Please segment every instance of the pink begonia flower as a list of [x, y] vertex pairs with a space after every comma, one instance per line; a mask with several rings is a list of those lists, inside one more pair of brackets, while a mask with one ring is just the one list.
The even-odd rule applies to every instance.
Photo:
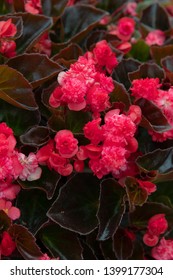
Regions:
[[8, 19], [7, 21], [0, 21], [0, 53], [4, 54], [7, 57], [12, 57], [16, 55], [16, 43], [10, 39], [14, 37], [17, 32], [17, 30], [16, 26], [12, 23], [12, 19]]
[[131, 43], [127, 42], [123, 42], [119, 44], [116, 46], [116, 48], [125, 54], [129, 52], [130, 51], [132, 47]]
[[16, 245], [14, 241], [13, 241], [11, 237], [7, 231], [4, 231], [2, 234], [0, 246], [0, 255], [9, 256], [12, 254], [16, 247]]
[[19, 218], [20, 216], [20, 210], [16, 207], [12, 206], [12, 205], [11, 201], [7, 201], [4, 199], [0, 199], [0, 210], [2, 210], [13, 220], [15, 220]]
[[54, 150], [54, 141], [52, 140], [50, 140], [47, 144], [39, 149], [36, 155], [37, 159], [40, 164], [47, 164], [47, 162], [49, 159]]
[[101, 118], [99, 118], [94, 120], [93, 120], [89, 122], [85, 125], [83, 129], [85, 137], [89, 139], [90, 140], [92, 144], [96, 145], [100, 143], [102, 141], [103, 137], [102, 129], [100, 125], [101, 123]]
[[38, 161], [36, 155], [33, 153], [31, 153], [27, 156], [21, 153], [19, 153], [18, 156], [19, 161], [21, 164], [23, 168], [22, 172], [19, 174], [19, 178], [23, 181], [27, 180], [30, 181], [36, 180], [40, 178], [41, 176], [42, 170], [38, 165]]
[[72, 164], [68, 163], [67, 164], [63, 166], [60, 166], [56, 169], [58, 170], [55, 169], [59, 174], [63, 176], [68, 176], [72, 173], [73, 169], [73, 168]]
[[142, 116], [142, 112], [140, 107], [136, 105], [131, 105], [127, 113], [127, 116], [130, 117], [131, 120], [137, 125], [141, 122]]
[[146, 245], [151, 247], [155, 246], [158, 242], [159, 241], [159, 237], [156, 235], [151, 234], [150, 232], [146, 232], [143, 237], [143, 241], [145, 245], [146, 243]]
[[116, 25], [110, 25], [108, 29], [110, 34], [116, 35], [120, 40], [124, 41], [128, 41], [131, 37], [134, 32], [135, 28], [135, 22], [132, 18], [126, 17], [122, 17], [118, 22], [118, 24]]
[[165, 39], [165, 35], [163, 31], [159, 30], [156, 30], [149, 32], [146, 38], [145, 39], [146, 44], [150, 45], [148, 46], [155, 45], [162, 46], [164, 43]]
[[137, 180], [139, 184], [139, 186], [147, 191], [148, 195], [149, 195], [154, 192], [155, 192], [157, 188], [155, 184], [151, 182], [147, 181]]
[[15, 199], [20, 190], [20, 186], [16, 184], [13, 184], [10, 179], [10, 182], [6, 181], [8, 182], [1, 181], [0, 184], [0, 198], [5, 198], [3, 199], [11, 200]]
[[134, 96], [136, 99], [141, 98], [146, 98], [147, 100], [154, 101], [158, 98], [158, 89], [159, 89], [161, 85], [159, 79], [157, 78], [147, 78], [143, 79], [137, 79], [132, 81], [132, 88], [131, 86], [132, 96]]
[[164, 237], [160, 240], [160, 244], [159, 242], [158, 246], [154, 247], [151, 252], [152, 257], [157, 260], [173, 260], [173, 240], [169, 239], [167, 241]]
[[75, 160], [74, 163], [74, 170], [77, 172], [82, 172], [84, 169], [84, 161], [80, 160]]
[[6, 123], [2, 122], [4, 123], [0, 123], [0, 156], [8, 156], [14, 149], [16, 144], [16, 140], [13, 134], [13, 133], [12, 129], [7, 126]]
[[36, 44], [34, 45], [33, 50], [33, 51], [38, 53], [45, 54], [49, 57], [51, 54], [51, 48], [52, 44], [50, 39], [49, 38], [48, 33], [44, 33]]
[[30, 13], [33, 14], [40, 14], [42, 13], [42, 9], [41, 0], [25, 0], [25, 11]]
[[118, 64], [118, 62], [114, 53], [113, 53], [106, 40], [101, 40], [103, 41], [98, 42], [93, 50], [94, 59], [95, 59], [97, 64], [102, 67], [104, 67], [105, 66], [109, 74], [112, 72], [113, 68], [117, 66]]
[[[78, 61], [71, 65], [68, 71], [59, 73], [58, 80], [59, 86], [55, 88], [50, 97], [49, 102], [52, 107], [58, 107], [61, 105], [67, 105], [70, 110], [79, 111], [84, 109], [91, 110], [96, 115], [110, 107], [109, 94], [113, 91], [114, 87], [113, 81], [111, 77], [107, 77], [104, 72], [104, 67], [106, 67], [107, 71], [111, 71], [116, 64], [116, 60], [115, 55], [111, 50], [106, 41], [101, 41], [93, 50], [93, 52], [88, 52], [83, 56], [78, 57]], [[108, 54], [107, 58], [100, 57], [99, 48], [104, 49], [103, 53]], [[93, 53], [96, 52], [96, 55]]]
[[168, 223], [165, 217], [165, 214], [157, 214], [153, 216], [149, 219], [148, 224], [148, 232], [151, 234], [159, 236], [161, 234], [165, 233], [165, 232], [168, 228]]
[[0, 39], [5, 38], [9, 38], [14, 37], [17, 32], [17, 30], [16, 26], [12, 23], [12, 19], [8, 19], [7, 21], [0, 21]]
[[124, 10], [124, 14], [134, 16], [138, 15], [137, 14], [136, 12], [137, 4], [136, 2], [128, 2], [130, 3], [126, 3], [128, 4], [126, 5]]
[[69, 130], [61, 130], [57, 132], [54, 139], [56, 144], [56, 148], [61, 156], [65, 158], [70, 158], [74, 156], [77, 153], [78, 149], [78, 140], [74, 138], [73, 133]]

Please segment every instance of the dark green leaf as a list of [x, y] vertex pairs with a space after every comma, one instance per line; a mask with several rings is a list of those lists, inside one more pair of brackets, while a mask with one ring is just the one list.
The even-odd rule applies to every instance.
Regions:
[[165, 150], [158, 149], [152, 152], [151, 152], [139, 157], [138, 158], [136, 162], [141, 170], [145, 172], [152, 171], [154, 170], [158, 172], [157, 177], [154, 179], [158, 182], [163, 181], [173, 180], [173, 148], [171, 147], [172, 148], [164, 149]]
[[173, 82], [173, 65], [172, 67], [173, 60], [173, 56], [166, 56], [165, 58], [161, 60], [161, 64], [163, 67], [165, 71], [167, 76], [172, 84]]
[[113, 241], [111, 237], [110, 239], [100, 242], [100, 247], [106, 261], [107, 260], [116, 260], [117, 258], [116, 259], [115, 252], [113, 250]]
[[98, 221], [96, 215], [98, 206], [99, 188], [99, 180], [91, 174], [86, 173], [82, 173], [76, 175], [69, 180], [64, 187], [61, 188], [60, 193], [57, 199], [54, 203], [51, 208], [48, 212], [48, 217], [63, 227], [78, 233], [83, 234], [87, 234], [94, 230], [98, 226]]
[[62, 17], [62, 21], [64, 29], [64, 38], [63, 42], [69, 41], [71, 40], [77, 42], [75, 41], [81, 40], [81, 39], [86, 37], [86, 36], [93, 28], [97, 26], [102, 18], [108, 14], [104, 11], [96, 8], [90, 5], [85, 5], [80, 4], [69, 7], [66, 8]]
[[110, 95], [111, 103], [114, 102], [121, 102], [125, 105], [126, 109], [128, 109], [130, 105], [130, 98], [128, 93], [123, 84], [117, 83], [119, 82], [114, 81], [114, 86], [115, 86], [113, 91]]
[[41, 126], [34, 126], [30, 129], [24, 134], [20, 136], [20, 140], [22, 143], [23, 144], [33, 146], [41, 146], [47, 143], [50, 138], [49, 135], [49, 129], [47, 127]]
[[35, 241], [36, 241], [33, 235], [28, 231], [26, 227], [21, 226], [21, 225], [14, 224], [10, 227], [9, 232], [9, 233], [15, 241], [17, 249], [24, 258], [24, 259], [31, 260], [35, 260], [40, 259], [38, 258], [42, 256], [42, 253]]
[[6, 122], [8, 126], [9, 126], [13, 129], [14, 133], [16, 136], [20, 136], [21, 134], [26, 132], [30, 127], [37, 125], [40, 121], [40, 114], [38, 110], [31, 111], [25, 110], [21, 108], [17, 108], [6, 102], [2, 100], [0, 100], [0, 122]]
[[49, 1], [45, 0], [41, 0], [43, 13], [44, 14], [47, 16], [57, 17], [61, 15], [63, 13], [64, 9], [65, 8], [68, 1], [69, 0], [53, 0]]
[[61, 177], [58, 173], [53, 170], [49, 170], [46, 166], [41, 166], [42, 172], [40, 179], [33, 181], [27, 182], [29, 181], [19, 181], [19, 184], [25, 189], [39, 189], [45, 191], [47, 195], [47, 198], [50, 199], [52, 198], [56, 189], [58, 183]]
[[166, 57], [173, 54], [173, 45], [157, 46], [153, 46], [155, 45], [151, 46], [150, 50], [152, 58], [156, 61], [156, 63], [160, 64], [161, 60]]
[[148, 129], [151, 129], [157, 132], [164, 132], [170, 130], [171, 127], [166, 118], [160, 109], [155, 104], [148, 100], [143, 98], [139, 98], [135, 103], [135, 105], [137, 105], [141, 108], [144, 118], [141, 123], [140, 125]]
[[32, 111], [37, 109], [37, 104], [36, 104], [32, 90], [32, 88], [29, 83], [23, 76], [22, 74], [6, 65], [0, 65], [0, 98], [11, 104], [20, 108], [26, 109]]
[[91, 115], [89, 113], [81, 111], [75, 112], [77, 111], [73, 111], [67, 110], [66, 112], [65, 119], [65, 123], [66, 129], [68, 129], [72, 131], [74, 133], [79, 133], [83, 132], [84, 125], [91, 120]]
[[138, 60], [142, 62], [144, 62], [148, 60], [149, 59], [150, 51], [149, 53], [150, 48], [145, 42], [145, 41], [141, 39], [139, 40], [134, 44], [132, 44], [132, 48], [128, 54], [128, 56], [133, 57], [133, 58]]
[[165, 31], [163, 30], [168, 30], [170, 27], [168, 16], [168, 15], [164, 9], [157, 3], [155, 3], [151, 5], [144, 10], [143, 11], [142, 17], [141, 20], [142, 23], [151, 27], [154, 29], [159, 29]]
[[172, 181], [166, 181], [168, 182], [163, 182], [157, 183], [157, 191], [153, 193], [150, 199], [151, 201], [156, 202], [161, 202], [169, 207], [172, 207], [173, 209], [173, 185]]
[[17, 197], [17, 202], [16, 206], [20, 209], [21, 213], [21, 215], [19, 219], [20, 224], [27, 227], [29, 231], [35, 234], [42, 225], [44, 223], [48, 220], [46, 214], [51, 205], [52, 202], [46, 198], [46, 194], [42, 191], [37, 189], [32, 189], [30, 190], [21, 190]]
[[[16, 40], [17, 47], [17, 51], [18, 53], [22, 53], [32, 47], [44, 32], [48, 30], [52, 25], [52, 19], [48, 17], [41, 15], [34, 15], [30, 13], [17, 13], [14, 15], [21, 17], [23, 21], [23, 34], [20, 38]], [[34, 29], [34, 33], [33, 31]]]
[[126, 233], [125, 229], [119, 228], [116, 232], [113, 238], [113, 248], [116, 256], [118, 260], [127, 260], [132, 255], [133, 251], [133, 243], [132, 241]]
[[63, 68], [58, 64], [54, 62], [45, 55], [41, 54], [24, 54], [10, 59], [7, 63], [9, 67], [13, 68], [22, 73], [27, 80], [31, 83], [33, 87], [36, 87], [41, 85], [48, 80], [49, 80], [55, 76], [57, 76], [59, 72], [63, 70]]
[[43, 243], [56, 259], [58, 257], [62, 260], [78, 260], [82, 259], [82, 249], [79, 241], [76, 234], [63, 228], [56, 224], [45, 224], [42, 229], [38, 232], [39, 237]]
[[170, 208], [161, 203], [150, 202], [146, 202], [143, 206], [138, 206], [136, 207], [134, 212], [130, 213], [130, 216], [129, 214], [131, 225], [132, 225], [138, 228], [146, 228], [149, 219], [153, 216], [157, 214], [162, 214], [169, 215], [167, 216], [173, 215], [173, 211], [172, 208]]
[[99, 227], [98, 238], [101, 242], [111, 237], [116, 231], [120, 223], [122, 218], [125, 211], [125, 205], [124, 200], [125, 192], [121, 185], [117, 184], [119, 183], [113, 179], [106, 179], [101, 183], [100, 202], [98, 211]]
[[149, 78], [159, 78], [160, 80], [160, 81], [165, 78], [165, 74], [162, 68], [157, 65], [158, 64], [152, 63], [144, 63], [139, 66], [138, 70], [135, 71], [128, 74], [129, 77], [132, 82], [134, 79]]
[[3, 210], [0, 210], [0, 233], [4, 232], [2, 231], [7, 231], [10, 226], [11, 226], [12, 222], [11, 220]]
[[120, 83], [122, 83], [128, 90], [131, 85], [130, 81], [128, 77], [128, 73], [133, 72], [137, 70], [140, 64], [140, 62], [136, 60], [130, 59], [123, 59], [113, 71], [112, 76], [112, 78]]
[[137, 205], [141, 206], [147, 201], [148, 195], [147, 191], [139, 186], [139, 184], [135, 178], [131, 177], [127, 177], [125, 181], [125, 184], [128, 198], [131, 210], [135, 208], [133, 207]]

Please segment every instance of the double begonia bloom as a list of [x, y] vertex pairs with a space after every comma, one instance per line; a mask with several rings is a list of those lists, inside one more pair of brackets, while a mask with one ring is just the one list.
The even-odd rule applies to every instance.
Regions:
[[7, 201], [4, 199], [0, 199], [0, 210], [2, 210], [13, 220], [15, 220], [19, 218], [20, 216], [20, 210], [16, 207], [12, 206], [12, 205], [11, 201]]
[[151, 182], [147, 181], [137, 180], [139, 184], [140, 187], [146, 190], [148, 195], [149, 195], [154, 192], [155, 192], [157, 188], [155, 184]]
[[40, 14], [42, 13], [42, 9], [41, 0], [26, 0], [25, 3], [25, 11], [30, 13], [33, 14]]
[[58, 132], [57, 132], [54, 139], [56, 144], [56, 148], [61, 156], [65, 158], [71, 158], [77, 153], [78, 149], [78, 140], [74, 138], [73, 133], [71, 131], [67, 130], [62, 130]]
[[124, 41], [128, 41], [131, 37], [134, 32], [135, 28], [135, 22], [132, 18], [128, 17], [122, 17], [118, 22], [118, 24], [116, 25], [110, 25], [109, 28], [109, 33], [117, 36], [120, 40]]
[[[84, 56], [80, 56], [76, 62], [70, 66], [70, 68], [68, 71], [59, 73], [58, 80], [59, 86], [55, 88], [50, 97], [49, 102], [51, 106], [56, 108], [62, 105], [67, 105], [70, 110], [79, 111], [85, 109], [92, 111], [96, 115], [110, 107], [109, 94], [113, 91], [114, 87], [112, 78], [105, 75], [104, 66], [110, 73], [117, 64], [117, 61], [115, 55], [112, 51], [108, 45], [106, 41], [103, 40], [96, 44], [96, 46], [92, 52], [87, 52]], [[102, 56], [100, 50], [104, 50]]]
[[9, 200], [7, 199], [11, 200], [15, 199], [20, 190], [20, 186], [11, 182], [11, 179], [8, 183], [8, 181], [4, 182], [5, 181], [0, 181], [0, 198], [3, 198]]
[[154, 235], [148, 232], [146, 232], [143, 237], [143, 240], [144, 244], [145, 244], [150, 247], [152, 247], [156, 245], [157, 245], [158, 241], [159, 241], [159, 237], [156, 235]]
[[117, 58], [116, 57], [114, 53], [113, 53], [106, 40], [101, 40], [103, 41], [98, 42], [93, 50], [93, 55], [96, 62], [100, 67], [105, 67], [109, 74], [112, 72], [113, 68], [117, 66], [118, 64]]
[[160, 241], [159, 245], [153, 248], [152, 249], [151, 254], [154, 259], [159, 260], [173, 260], [173, 240], [169, 239], [167, 240], [163, 237]]
[[148, 230], [151, 234], [155, 235], [159, 235], [165, 233], [165, 232], [168, 228], [168, 223], [165, 217], [165, 214], [157, 214], [153, 216], [149, 219], [148, 224]]
[[11, 40], [16, 34], [17, 33], [17, 29], [15, 25], [13, 24], [11, 19], [6, 20], [8, 21], [0, 21], [0, 53], [4, 54], [7, 57], [13, 57], [16, 53], [16, 44], [15, 42]]
[[18, 154], [18, 159], [22, 167], [22, 169], [19, 175], [19, 178], [23, 181], [27, 180], [30, 181], [36, 180], [40, 178], [41, 176], [42, 170], [38, 165], [38, 161], [36, 155], [34, 153], [30, 153], [28, 156], [28, 157], [21, 153]]
[[164, 44], [165, 38], [165, 33], [161, 30], [155, 30], [150, 32], [149, 32], [145, 39], [146, 44], [150, 46], [155, 45], [162, 46]]
[[5, 256], [10, 256], [13, 252], [15, 250], [16, 246], [15, 242], [13, 241], [11, 237], [7, 231], [4, 231], [2, 234], [0, 246], [0, 256], [1, 254]]

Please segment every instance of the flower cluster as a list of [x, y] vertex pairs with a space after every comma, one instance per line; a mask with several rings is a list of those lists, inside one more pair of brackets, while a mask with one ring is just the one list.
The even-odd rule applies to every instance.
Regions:
[[2, 210], [13, 220], [20, 218], [20, 210], [12, 205], [11, 200], [15, 199], [20, 190], [20, 186], [14, 182], [16, 179], [27, 180], [32, 181], [40, 178], [41, 174], [41, 169], [38, 165], [38, 162], [36, 158], [35, 154], [29, 153], [28, 157], [21, 153], [17, 151], [16, 146], [16, 140], [13, 133], [12, 129], [5, 124], [7, 123], [0, 123], [0, 210]]
[[74, 137], [72, 132], [68, 130], [61, 130], [55, 134], [54, 140], [50, 140], [47, 145], [43, 146], [37, 153], [37, 159], [39, 163], [39, 164], [45, 164], [51, 169], [53, 169], [60, 174], [64, 176], [67, 176], [71, 174], [73, 170], [73, 166], [70, 161], [74, 159], [76, 154], [78, 150], [78, 140]]
[[96, 115], [102, 111], [106, 110], [110, 107], [109, 98], [109, 94], [113, 91], [114, 87], [112, 78], [106, 76], [104, 72], [104, 67], [109, 73], [112, 71], [113, 67], [117, 65], [117, 61], [115, 55], [111, 50], [109, 46], [105, 40], [104, 40], [96, 44], [96, 46], [92, 52], [87, 52], [84, 56], [80, 56], [77, 62], [71, 65], [70, 69], [66, 72], [61, 72], [58, 77], [59, 86], [55, 88], [50, 97], [49, 101], [51, 106], [56, 108], [62, 105], [67, 105], [70, 110], [78, 111], [85, 108], [92, 111]]
[[167, 139], [173, 139], [173, 88], [171, 87], [167, 90], [163, 90], [162, 91], [160, 82], [158, 78], [144, 78], [146, 79], [141, 79], [133, 80], [131, 89], [132, 95], [133, 96], [137, 99], [142, 98], [149, 100], [155, 104], [160, 109], [167, 119], [169, 124], [171, 128], [167, 131], [160, 133], [153, 131], [149, 131], [149, 132], [152, 136], [153, 141], [157, 141], [161, 142], [166, 140]]
[[17, 28], [16, 28], [15, 24], [13, 24], [11, 19], [9, 19], [5, 21], [0, 21], [0, 53], [9, 58], [10, 57], [12, 57], [16, 55], [16, 44], [14, 40], [14, 36], [15, 36], [17, 32]]
[[152, 250], [151, 254], [154, 259], [159, 260], [173, 260], [173, 240], [169, 239], [167, 240], [163, 237], [160, 241], [160, 242], [156, 247], [152, 248]]
[[155, 246], [158, 242], [159, 241], [159, 237], [160, 235], [165, 233], [168, 228], [168, 223], [165, 217], [165, 214], [156, 214], [149, 219], [148, 224], [148, 229], [146, 233], [145, 233], [143, 237], [143, 241], [147, 246], [151, 246], [151, 247]]

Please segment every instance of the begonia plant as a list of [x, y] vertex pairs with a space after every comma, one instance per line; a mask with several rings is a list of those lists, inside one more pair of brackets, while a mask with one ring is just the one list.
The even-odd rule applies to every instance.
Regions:
[[0, 2], [0, 259], [5, 260], [47, 260], [52, 259], [65, 260], [173, 260], [173, 3], [165, 0], [124, 1], [107, 0], [4, 0]]

